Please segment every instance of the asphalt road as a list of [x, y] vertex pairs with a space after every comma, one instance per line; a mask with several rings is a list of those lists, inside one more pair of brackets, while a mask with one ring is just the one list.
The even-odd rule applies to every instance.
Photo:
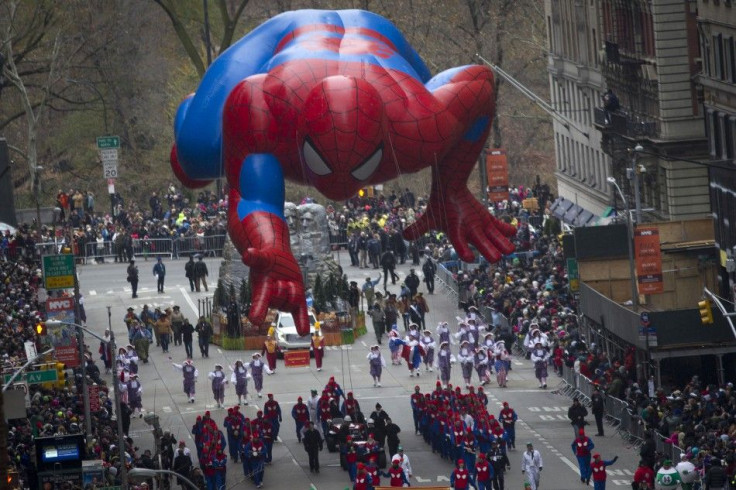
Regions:
[[[378, 400], [402, 430], [401, 443], [411, 460], [414, 473], [412, 486], [448, 484], [451, 465], [432, 453], [421, 437], [414, 435], [409, 397], [417, 383], [425, 391], [432, 390], [436, 381], [436, 373], [424, 373], [420, 378], [410, 377], [405, 366], [388, 366], [384, 371], [383, 388], [373, 388], [366, 359], [368, 347], [376, 341], [369, 326], [367, 335], [357, 339], [355, 345], [328, 349], [321, 373], [314, 368], [284, 368], [281, 360], [276, 374], [265, 378], [264, 393], [273, 393], [281, 405], [284, 416], [279, 442], [273, 446], [273, 465], [266, 467], [264, 488], [308, 489], [311, 483], [318, 489], [342, 489], [350, 486], [347, 474], [340, 469], [338, 455], [324, 451], [320, 455], [322, 470], [318, 475], [310, 473], [306, 453], [297, 440], [290, 411], [298, 396], [308, 397], [310, 388], [321, 389], [333, 375], [346, 391], [352, 391], [366, 413], [370, 413]], [[539, 390], [530, 361], [514, 358], [507, 389], [502, 389], [493, 384], [486, 390], [489, 395], [489, 411], [497, 415], [503, 401], [508, 401], [520, 416], [517, 426], [517, 451], [509, 452], [512, 468], [506, 475], [507, 490], [523, 489], [523, 476], [520, 471], [521, 451], [527, 441], [532, 441], [545, 460], [540, 488], [566, 490], [586, 486], [580, 482], [576, 461], [570, 447], [574, 433], [565, 415], [571, 401], [553, 392], [558, 380], [553, 373], [547, 390]], [[165, 293], [159, 295], [151, 270], [155, 262], [138, 259], [141, 280], [137, 299], [132, 299], [123, 264], [84, 265], [79, 267], [81, 291], [84, 296], [89, 328], [101, 334], [108, 325], [107, 305], [111, 307], [113, 329], [120, 340], [127, 339], [127, 330], [122, 320], [128, 306], [135, 306], [138, 313], [144, 304], [155, 306], [170, 306], [177, 304], [192, 321], [196, 321], [198, 300], [213, 296], [213, 286], [208, 293], [191, 292], [184, 274], [184, 260], [166, 261], [167, 271]], [[151, 345], [151, 363], [140, 365], [144, 409], [159, 414], [162, 428], [186, 443], [196, 455], [190, 431], [197, 416], [209, 409], [219, 425], [224, 419], [227, 410], [215, 408], [207, 376], [216, 362], [231, 366], [237, 359], [250, 359], [252, 351], [225, 351], [211, 345], [209, 359], [200, 359], [195, 339], [195, 364], [200, 372], [196, 404], [188, 404], [183, 392], [180, 372], [172, 367], [171, 362], [181, 363], [186, 358], [183, 346], [171, 347], [169, 355]], [[609, 426], [605, 437], [593, 437], [598, 452], [607, 460], [619, 455], [618, 463], [608, 468], [608, 488], [630, 488], [630, 481], [638, 461], [637, 451], [625, 445]], [[438, 283], [435, 295], [426, 295], [429, 305], [427, 325], [431, 330], [441, 319], [454, 325], [458, 311], [455, 302], [447, 296]], [[140, 449], [153, 448], [152, 430], [142, 419], [134, 419], [131, 426], [131, 435]], [[229, 463], [227, 478], [228, 488], [247, 488], [253, 484], [244, 480], [241, 464]], [[377, 272], [350, 267], [346, 252], [339, 257], [350, 279], [362, 283], [368, 271], [375, 279]], [[219, 259], [206, 259], [212, 284], [216, 283]], [[226, 389], [226, 407], [238, 403], [233, 387]], [[253, 417], [264, 399], [252, 400], [245, 412]], [[453, 369], [453, 385], [462, 385], [459, 369]], [[398, 267], [402, 280], [411, 266], [407, 264]], [[94, 353], [98, 342], [86, 340]], [[390, 357], [384, 341], [384, 356]]]

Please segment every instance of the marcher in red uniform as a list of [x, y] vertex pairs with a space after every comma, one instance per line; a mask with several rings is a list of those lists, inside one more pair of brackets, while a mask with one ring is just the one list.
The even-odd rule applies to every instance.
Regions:
[[[616, 456], [613, 460], [607, 461], [602, 460], [599, 453], [593, 453], [593, 460], [590, 466], [590, 470], [594, 483], [594, 490], [605, 490], [606, 478], [606, 467], [612, 465], [617, 461], [618, 457]], [[589, 485], [589, 480], [585, 483]]]
[[370, 474], [366, 470], [365, 466], [361, 463], [358, 463], [357, 470], [353, 487], [353, 490], [369, 490], [373, 487], [373, 483]]
[[641, 460], [637, 469], [634, 474], [633, 482], [639, 486], [636, 488], [642, 488], [642, 483], [647, 490], [651, 490], [655, 488], [654, 487], [655, 473], [652, 468], [648, 466], [644, 460]]
[[302, 437], [302, 432], [306, 425], [309, 420], [309, 413], [307, 405], [303, 403], [302, 397], [298, 397], [298, 401], [292, 409], [292, 416], [295, 420], [297, 437], [299, 442], [301, 443]]
[[464, 460], [460, 458], [457, 462], [457, 467], [453, 471], [450, 477], [450, 482], [452, 490], [464, 490], [469, 488], [472, 484], [472, 476], [465, 467]]
[[343, 403], [341, 409], [343, 415], [349, 415], [353, 420], [357, 420], [357, 416], [360, 411], [360, 407], [358, 401], [354, 397], [352, 392], [348, 392], [347, 397]]
[[475, 465], [476, 485], [477, 490], [492, 490], [493, 467], [488, 462], [484, 453], [479, 453], [478, 460]]
[[381, 475], [389, 478], [389, 487], [403, 487], [404, 485], [411, 486], [407, 478], [403, 469], [400, 465], [400, 458], [394, 457], [391, 465], [386, 472], [381, 472]]
[[369, 457], [368, 462], [365, 468], [367, 473], [371, 476], [371, 487], [380, 487], [380, 470], [378, 467], [377, 455], [374, 454]]
[[267, 394], [268, 399], [265, 403], [263, 408], [265, 418], [270, 422], [273, 429], [273, 436], [274, 440], [278, 438], [281, 424], [283, 420], [280, 405], [274, 398], [274, 394]]

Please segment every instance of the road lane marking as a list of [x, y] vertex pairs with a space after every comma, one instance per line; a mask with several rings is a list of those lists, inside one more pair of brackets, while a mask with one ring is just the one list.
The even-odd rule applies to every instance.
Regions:
[[199, 315], [199, 312], [192, 300], [190, 296], [187, 292], [184, 287], [179, 287], [179, 290], [182, 294], [185, 300], [190, 307], [192, 311], [195, 315]]

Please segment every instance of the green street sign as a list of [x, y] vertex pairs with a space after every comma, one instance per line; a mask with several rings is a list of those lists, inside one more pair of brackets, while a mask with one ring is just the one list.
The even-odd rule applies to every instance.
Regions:
[[43, 256], [43, 273], [44, 283], [47, 290], [67, 289], [74, 287], [74, 273], [75, 271], [74, 256], [70, 254], [63, 254], [59, 255], [51, 255]]
[[[39, 384], [49, 382], [54, 382], [58, 379], [56, 370], [40, 370], [42, 371], [27, 372], [18, 377], [16, 381], [25, 381], [29, 384]], [[11, 378], [13, 374], [4, 374], [4, 383], [7, 383]]]
[[97, 149], [117, 148], [121, 147], [120, 146], [120, 138], [117, 136], [106, 136], [102, 137], [97, 137], [96, 142], [97, 140]]

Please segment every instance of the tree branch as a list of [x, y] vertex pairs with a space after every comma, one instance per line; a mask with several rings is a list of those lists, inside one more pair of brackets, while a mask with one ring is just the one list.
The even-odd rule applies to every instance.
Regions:
[[169, 18], [176, 33], [186, 52], [200, 77], [201, 78], [205, 72], [205, 67], [201, 56], [188, 33], [185, 27], [167, 0], [152, 0], [161, 7]]

